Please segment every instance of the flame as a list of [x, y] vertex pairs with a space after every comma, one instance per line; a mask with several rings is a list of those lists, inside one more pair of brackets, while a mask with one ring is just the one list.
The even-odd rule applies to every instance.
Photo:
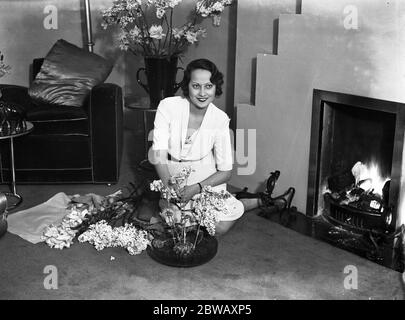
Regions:
[[377, 163], [373, 161], [367, 164], [363, 164], [363, 163], [359, 161], [353, 166], [352, 171], [356, 181], [356, 186], [359, 182], [364, 181], [360, 186], [362, 188], [367, 191], [373, 190], [373, 193], [377, 194], [382, 195], [382, 190], [386, 182], [391, 179], [388, 177], [383, 177], [381, 174], [380, 169]]

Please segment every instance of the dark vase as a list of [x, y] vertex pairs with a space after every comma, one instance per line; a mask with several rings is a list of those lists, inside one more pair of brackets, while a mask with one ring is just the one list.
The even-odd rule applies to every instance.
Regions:
[[[174, 96], [180, 86], [180, 83], [176, 83], [176, 77], [178, 69], [183, 69], [182, 67], [177, 67], [178, 61], [178, 56], [174, 56], [170, 57], [144, 57], [145, 67], [139, 68], [136, 75], [137, 81], [145, 90], [149, 94], [150, 100], [150, 107], [155, 109], [161, 100], [167, 97]], [[140, 74], [142, 71], [145, 73], [147, 82], [146, 84], [141, 81]]]
[[[184, 255], [180, 254], [174, 250], [174, 242], [170, 235], [165, 238], [158, 239], [159, 245], [156, 245], [154, 240], [151, 247], [148, 246], [147, 251], [148, 255], [154, 260], [165, 265], [175, 267], [195, 267], [207, 263], [216, 255], [218, 247], [218, 242], [216, 237], [210, 235], [204, 230], [200, 235], [194, 250], [190, 253]], [[188, 236], [191, 244], [195, 238], [195, 234], [192, 233]]]

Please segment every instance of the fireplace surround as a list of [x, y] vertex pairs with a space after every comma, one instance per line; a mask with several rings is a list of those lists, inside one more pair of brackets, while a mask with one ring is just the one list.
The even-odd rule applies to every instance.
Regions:
[[[402, 272], [405, 268], [405, 262], [402, 253], [402, 243], [399, 239], [403, 228], [404, 218], [400, 205], [404, 202], [400, 190], [405, 127], [405, 104], [344, 93], [313, 89], [313, 95], [308, 184], [306, 213], [313, 226], [311, 234], [332, 244], [360, 255], [391, 268]], [[385, 192], [385, 203], [381, 210], [359, 210], [338, 202], [332, 197], [333, 193], [329, 188], [336, 185], [347, 185], [353, 182], [353, 165], [357, 162], [363, 163], [372, 162], [378, 165], [381, 176], [390, 178], [389, 184], [384, 184]]]
[[[399, 222], [400, 184], [405, 125], [405, 104], [337, 92], [314, 89], [311, 128], [310, 153], [307, 200], [307, 214], [312, 217], [323, 216], [347, 229], [361, 232], [373, 229], [382, 232], [394, 232]], [[349, 172], [356, 161], [368, 162], [373, 161], [378, 164], [381, 174], [390, 178], [387, 208], [381, 215], [353, 210], [348, 210], [347, 206], [337, 207], [329, 198], [324, 196], [328, 185], [328, 178]]]

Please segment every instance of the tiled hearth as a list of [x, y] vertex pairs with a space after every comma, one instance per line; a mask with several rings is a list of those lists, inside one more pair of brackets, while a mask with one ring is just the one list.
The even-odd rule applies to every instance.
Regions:
[[394, 243], [394, 238], [392, 234], [380, 234], [376, 235], [371, 232], [361, 234], [342, 229], [340, 225], [334, 225], [323, 216], [311, 217], [291, 209], [291, 213], [285, 212], [278, 214], [267, 214], [263, 211], [258, 214], [262, 217], [278, 223], [288, 228], [300, 233], [328, 243], [334, 246], [353, 253], [371, 261], [400, 272], [404, 271], [404, 264], [400, 247], [396, 247]]

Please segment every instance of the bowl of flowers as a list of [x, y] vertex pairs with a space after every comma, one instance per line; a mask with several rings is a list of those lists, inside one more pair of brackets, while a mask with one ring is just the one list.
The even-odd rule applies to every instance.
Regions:
[[217, 191], [210, 186], [204, 186], [201, 193], [197, 195], [189, 202], [183, 203], [177, 190], [181, 190], [181, 186], [185, 184], [192, 170], [191, 168], [184, 168], [176, 175], [171, 177], [169, 181], [169, 186], [165, 186], [161, 180], [155, 180], [151, 183], [150, 187], [152, 191], [160, 192], [161, 198], [160, 202], [163, 209], [159, 212], [159, 218], [155, 224], [160, 224], [162, 228], [156, 228], [152, 231], [153, 237], [151, 244], [147, 249], [147, 252], [151, 258], [165, 265], [180, 267], [191, 267], [203, 264], [211, 260], [216, 254], [218, 246], [218, 242], [215, 236], [215, 226], [218, 221], [218, 214], [221, 212], [226, 213], [227, 209], [224, 201], [231, 196], [227, 191]]

